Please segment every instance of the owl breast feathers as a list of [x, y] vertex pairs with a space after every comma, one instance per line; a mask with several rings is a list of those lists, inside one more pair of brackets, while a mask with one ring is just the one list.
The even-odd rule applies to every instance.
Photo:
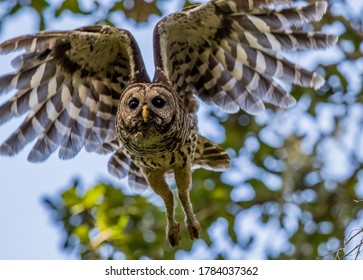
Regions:
[[174, 177], [185, 216], [186, 227], [191, 239], [199, 238], [200, 226], [193, 211], [189, 196], [191, 184], [191, 169], [200, 167], [217, 171], [225, 170], [229, 165], [229, 156], [222, 148], [198, 134], [196, 120], [197, 97], [208, 104], [213, 104], [229, 113], [235, 113], [241, 109], [252, 115], [264, 111], [264, 103], [269, 103], [278, 107], [287, 108], [295, 104], [295, 99], [280, 85], [280, 81], [305, 87], [320, 88], [325, 80], [316, 73], [305, 70], [290, 62], [281, 55], [282, 51], [324, 48], [336, 44], [336, 36], [301, 30], [305, 24], [320, 21], [327, 8], [327, 3], [319, 1], [299, 8], [290, 7], [288, 0], [213, 0], [204, 4], [192, 6], [163, 18], [154, 28], [154, 49], [155, 75], [152, 81], [148, 77], [138, 45], [132, 35], [125, 30], [107, 26], [89, 26], [70, 31], [42, 32], [9, 40], [0, 44], [0, 52], [4, 53], [26, 49], [25, 53], [21, 54], [12, 61], [15, 71], [0, 78], [0, 95], [12, 89], [14, 94], [0, 106], [0, 125], [13, 118], [25, 115], [22, 125], [0, 146], [0, 154], [12, 156], [20, 152], [26, 144], [36, 140], [28, 157], [29, 161], [36, 162], [44, 161], [57, 150], [60, 159], [71, 159], [84, 147], [87, 152], [112, 153], [108, 166], [110, 173], [120, 178], [127, 177], [130, 188], [143, 190], [148, 185], [164, 200], [167, 220], [166, 234], [172, 246], [178, 245], [180, 234], [179, 224], [174, 220], [174, 204], [173, 195], [165, 180], [166, 175]]

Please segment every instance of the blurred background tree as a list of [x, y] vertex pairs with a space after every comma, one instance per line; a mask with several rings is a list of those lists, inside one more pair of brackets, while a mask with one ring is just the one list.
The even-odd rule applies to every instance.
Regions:
[[[179, 248], [171, 248], [166, 241], [164, 233], [165, 221], [162, 203], [150, 190], [140, 196], [130, 193], [124, 181], [114, 185], [109, 182], [98, 183], [94, 186], [84, 186], [76, 180], [57, 197], [45, 197], [44, 201], [59, 229], [64, 232], [64, 249], [84, 259], [183, 259], [187, 258], [240, 259], [260, 258], [267, 259], [361, 259], [363, 239], [363, 27], [363, 5], [353, 0], [329, 0], [329, 11], [320, 23], [313, 27], [341, 36], [337, 47], [326, 56], [324, 52], [289, 54], [290, 58], [301, 64], [308, 63], [326, 77], [327, 84], [319, 91], [296, 87], [292, 88], [292, 93], [299, 101], [294, 108], [284, 111], [269, 107], [263, 115], [252, 117], [242, 112], [229, 116], [214, 108], [201, 107], [200, 115], [216, 133], [207, 136], [227, 149], [232, 157], [232, 166], [230, 171], [221, 174], [198, 170], [194, 172], [191, 196], [197, 216], [203, 228], [201, 239], [191, 243], [185, 232]], [[162, 16], [163, 7], [174, 1], [152, 0], [95, 1], [60, 0], [13, 0], [0, 2], [0, 24], [23, 9], [33, 9], [39, 17], [39, 29], [47, 29], [47, 18], [58, 18], [64, 13], [72, 13], [78, 16], [92, 16], [95, 23], [113, 24], [115, 16], [122, 13], [136, 25], [147, 21], [153, 16]], [[194, 4], [189, 1], [180, 1], [180, 7]], [[182, 221], [182, 212], [178, 205], [177, 218]]]

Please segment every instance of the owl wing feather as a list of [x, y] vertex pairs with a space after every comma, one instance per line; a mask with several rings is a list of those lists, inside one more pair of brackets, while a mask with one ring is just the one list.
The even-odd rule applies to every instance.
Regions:
[[0, 154], [11, 156], [17, 154], [27, 144], [37, 138], [37, 140], [28, 157], [29, 161], [38, 162], [43, 161], [59, 148], [59, 157], [63, 159], [73, 158], [84, 146], [88, 152], [106, 153], [116, 151], [119, 147], [115, 130], [115, 117], [119, 99], [125, 88], [130, 82], [149, 81], [139, 49], [133, 37], [128, 31], [111, 27], [89, 26], [70, 31], [58, 32], [41, 32], [37, 34], [15, 38], [0, 44], [0, 54], [25, 49], [25, 53], [18, 56], [12, 61], [12, 65], [16, 68], [15, 72], [0, 78], [0, 94], [12, 89], [16, 91], [15, 95], [0, 106], [0, 125], [13, 118], [26, 114], [24, 121], [20, 126], [0, 147]]
[[198, 135], [196, 150], [194, 155], [193, 164], [192, 168], [194, 169], [203, 168], [207, 170], [218, 171], [223, 171], [227, 170], [230, 166], [230, 158], [227, 152], [221, 147], [202, 136]]
[[159, 22], [154, 31], [155, 59], [156, 69], [162, 70], [170, 81], [177, 92], [185, 99], [190, 98], [190, 93], [195, 94], [207, 103], [215, 104], [227, 112], [232, 113], [242, 109], [253, 115], [264, 110], [264, 103], [269, 103], [284, 108], [291, 107], [296, 101], [281, 85], [280, 80], [306, 87], [320, 88], [325, 80], [316, 73], [305, 70], [290, 62], [281, 55], [280, 51], [301, 50], [319, 48], [323, 48], [336, 44], [336, 36], [310, 32], [305, 32], [300, 29], [307, 23], [319, 21], [327, 9], [327, 3], [320, 1], [298, 8], [270, 8], [269, 4], [288, 3], [290, 1], [258, 0], [213, 0], [204, 4], [191, 7], [168, 16]]
[[136, 193], [140, 193], [144, 191], [148, 188], [148, 184], [145, 178], [141, 172], [139, 167], [135, 165], [135, 163], [120, 149], [113, 154], [108, 163], [108, 170], [110, 174], [120, 179], [128, 177], [128, 184], [131, 190], [132, 190]]

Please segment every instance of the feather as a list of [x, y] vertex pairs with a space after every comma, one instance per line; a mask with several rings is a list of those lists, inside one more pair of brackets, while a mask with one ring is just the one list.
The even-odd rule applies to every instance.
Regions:
[[186, 92], [190, 91], [207, 103], [213, 103], [228, 113], [234, 113], [240, 108], [251, 114], [256, 114], [264, 110], [263, 102], [270, 103], [278, 107], [287, 108], [295, 104], [295, 100], [280, 84], [281, 79], [290, 83], [317, 89], [324, 84], [324, 79], [316, 73], [304, 69], [287, 60], [280, 52], [285, 51], [294, 51], [329, 47], [335, 44], [337, 40], [337, 36], [313, 32], [306, 32], [301, 29], [305, 24], [320, 21], [327, 8], [327, 3], [320, 1], [301, 7], [272, 7], [271, 4], [288, 4], [289, 1], [255, 0], [246, 1], [214, 0], [201, 5], [192, 7], [170, 15], [158, 23], [154, 32], [156, 49], [155, 58], [156, 67], [162, 69], [168, 77], [176, 90], [182, 98], [189, 96]]
[[127, 156], [125, 154], [122, 150], [123, 149], [118, 149], [112, 156], [109, 161], [108, 164], [108, 170], [110, 174], [120, 179], [124, 178], [128, 175], [130, 167], [131, 159]]
[[27, 158], [31, 161], [42, 161], [46, 159], [60, 147], [59, 157], [63, 159], [73, 158], [85, 145], [86, 150], [104, 153], [114, 151], [116, 135], [115, 128], [115, 116], [120, 96], [131, 80], [149, 80], [137, 45], [133, 37], [128, 31], [111, 27], [91, 26], [70, 31], [54, 32], [43, 32], [11, 39], [0, 44], [0, 52], [5, 53], [25, 49], [25, 53], [21, 54], [12, 61], [17, 70], [13, 73], [0, 77], [0, 93], [15, 89], [15, 95], [0, 105], [0, 125], [16, 117], [27, 114], [22, 124], [0, 147], [0, 154], [15, 155], [27, 144], [35, 139], [38, 139]]
[[223, 171], [227, 170], [230, 166], [230, 157], [221, 147], [200, 135], [198, 135], [196, 151], [194, 156], [193, 165], [193, 169], [202, 168], [209, 170], [218, 171]]
[[141, 193], [145, 191], [148, 187], [148, 183], [145, 178], [143, 174], [141, 172], [139, 167], [132, 161], [130, 164], [130, 166], [128, 174], [128, 184], [131, 190], [132, 190], [136, 193]]

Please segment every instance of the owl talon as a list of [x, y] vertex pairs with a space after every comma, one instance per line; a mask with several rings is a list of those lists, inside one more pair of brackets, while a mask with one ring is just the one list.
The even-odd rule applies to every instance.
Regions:
[[200, 235], [201, 227], [198, 221], [196, 220], [192, 220], [194, 221], [187, 221], [187, 228], [189, 235], [189, 237], [191, 240], [198, 239]]
[[180, 231], [180, 225], [179, 223], [175, 223], [171, 225], [168, 225], [167, 228], [167, 235], [169, 242], [170, 243], [172, 247], [178, 246], [181, 238]]

